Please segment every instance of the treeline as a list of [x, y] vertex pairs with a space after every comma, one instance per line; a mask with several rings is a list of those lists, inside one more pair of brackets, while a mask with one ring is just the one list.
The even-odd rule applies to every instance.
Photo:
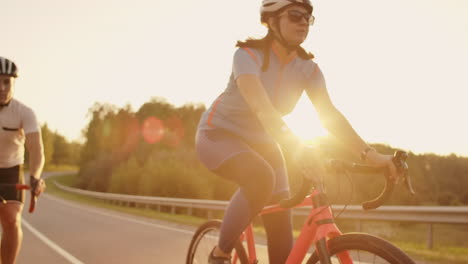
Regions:
[[[197, 125], [201, 115], [206, 110], [203, 105], [188, 104], [177, 108], [161, 98], [153, 98], [134, 112], [130, 106], [119, 108], [113, 105], [97, 103], [89, 109], [90, 122], [84, 130], [85, 142], [81, 150], [79, 165], [79, 187], [97, 191], [140, 195], [223, 200], [229, 199], [235, 189], [235, 185], [214, 175], [199, 162], [194, 149], [194, 141]], [[411, 196], [404, 188], [404, 184], [399, 184], [388, 204], [409, 205], [457, 205], [468, 204], [468, 158], [453, 156], [438, 156], [433, 154], [417, 155], [410, 153], [408, 161], [416, 196]], [[358, 175], [350, 177], [335, 175], [327, 175], [325, 182], [333, 204], [358, 203], [378, 195], [384, 183], [383, 177]], [[331, 138], [326, 138], [321, 141], [325, 146], [330, 157], [352, 159], [344, 147]], [[292, 192], [301, 184], [300, 175], [294, 166], [288, 162], [289, 174]], [[390, 154], [395, 151], [391, 147], [383, 145], [373, 145], [381, 152]]]
[[84, 131], [86, 140], [81, 153], [79, 177], [81, 188], [99, 191], [130, 194], [189, 198], [222, 199], [228, 199], [234, 189], [234, 185], [224, 183], [208, 171], [199, 163], [194, 150], [194, 139], [197, 125], [201, 114], [205, 109], [203, 105], [185, 105], [181, 107], [174, 107], [163, 99], [154, 97], [150, 102], [145, 103], [135, 112], [128, 106], [120, 108], [107, 104], [96, 104], [89, 109], [90, 121]]
[[54, 166], [56, 167], [65, 165], [68, 166], [76, 166], [78, 165], [81, 149], [81, 144], [77, 142], [72, 142], [68, 141], [65, 137], [57, 132], [52, 131], [45, 123], [41, 128], [41, 132], [44, 146], [45, 166], [45, 170]]
[[[68, 167], [77, 167], [80, 159], [81, 149], [82, 145], [77, 142], [71, 142], [62, 135], [55, 131], [55, 132], [50, 129], [47, 124], [41, 125], [41, 133], [43, 142], [44, 150], [45, 165], [44, 170], [57, 169], [62, 169]], [[29, 159], [27, 150], [25, 153], [25, 166], [28, 167], [29, 165], [28, 161]]]

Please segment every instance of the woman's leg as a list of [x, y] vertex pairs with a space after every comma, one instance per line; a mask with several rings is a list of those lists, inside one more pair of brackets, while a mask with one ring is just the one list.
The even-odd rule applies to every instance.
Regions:
[[[293, 246], [292, 221], [291, 210], [286, 210], [280, 212], [262, 215], [262, 219], [265, 229], [267, 237], [268, 252], [270, 264], [284, 264], [286, 261]], [[289, 192], [284, 192], [281, 194], [277, 195], [273, 198], [271, 204], [276, 203], [285, 198], [289, 197]]]
[[[284, 159], [278, 146], [274, 144], [249, 145], [241, 139], [228, 133], [218, 130], [209, 130], [207, 131], [198, 131], [196, 139], [196, 149], [200, 160], [206, 167], [222, 177], [235, 182], [240, 186], [239, 190], [234, 194], [226, 210], [221, 229], [219, 249], [215, 250], [215, 255], [220, 255], [231, 252], [236, 240], [252, 220], [271, 199], [272, 193], [287, 193], [288, 189], [287, 175], [284, 163]], [[285, 228], [290, 221], [281, 219], [286, 218], [282, 215], [276, 217], [271, 221], [267, 220], [268, 231], [272, 230], [269, 223], [285, 222]], [[271, 241], [276, 241], [275, 236], [271, 235]], [[274, 169], [271, 164], [275, 165]]]
[[223, 252], [228, 253], [233, 249], [234, 243], [252, 220], [270, 200], [272, 191], [275, 185], [274, 171], [264, 159], [254, 152], [243, 152], [231, 158], [223, 163], [215, 172], [222, 177], [233, 181], [239, 184], [240, 188], [233, 196], [226, 210], [221, 228], [219, 247]]
[[[293, 245], [292, 220], [290, 210], [280, 212], [264, 215], [262, 215], [262, 220], [266, 231], [268, 248], [269, 260], [269, 264], [285, 264]], [[275, 173], [275, 180], [276, 184], [273, 193], [272, 197], [268, 204], [275, 204], [284, 199], [289, 198], [289, 186], [286, 165], [282, 152], [278, 145], [272, 144], [256, 145], [254, 148], [273, 168]]]

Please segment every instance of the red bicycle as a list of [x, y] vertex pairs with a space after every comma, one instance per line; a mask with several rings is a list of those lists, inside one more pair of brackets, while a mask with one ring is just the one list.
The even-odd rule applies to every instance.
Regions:
[[[364, 233], [351, 233], [343, 234], [334, 223], [334, 217], [323, 188], [323, 183], [320, 177], [311, 177], [310, 180], [306, 180], [297, 194], [292, 199], [280, 201], [280, 204], [265, 207], [260, 214], [268, 214], [295, 207], [312, 206], [311, 210], [285, 264], [297, 264], [302, 262], [306, 256], [311, 245], [315, 245], [315, 250], [308, 259], [307, 264], [320, 263], [324, 264], [339, 263], [343, 264], [360, 263], [372, 263], [411, 264], [416, 263], [401, 250], [386, 240]], [[217, 243], [221, 220], [211, 220], [199, 226], [191, 241], [186, 260], [186, 264], [203, 264], [208, 263], [208, 256], [213, 248]], [[251, 264], [258, 263], [252, 224], [250, 224], [236, 243], [232, 255], [232, 263]], [[342, 174], [357, 173], [383, 173], [382, 169], [336, 160], [330, 160], [327, 167], [328, 171], [334, 171]], [[376, 199], [366, 202], [362, 205], [365, 210], [374, 209], [380, 206], [388, 199], [394, 188], [394, 182], [386, 176], [386, 183], [382, 192]], [[404, 180], [409, 191], [414, 194], [408, 173], [407, 158], [407, 153], [400, 151], [396, 151], [392, 160], [397, 168], [403, 172]], [[308, 195], [312, 186], [313, 192]]]
[[[0, 189], [7, 188], [14, 188], [17, 190], [31, 190], [31, 186], [26, 184], [0, 184]], [[31, 191], [30, 196], [30, 200], [28, 212], [31, 213], [33, 213], [34, 212], [37, 200], [37, 196]], [[0, 202], [4, 204], [5, 204], [9, 201], [5, 200], [1, 195], [0, 198]]]

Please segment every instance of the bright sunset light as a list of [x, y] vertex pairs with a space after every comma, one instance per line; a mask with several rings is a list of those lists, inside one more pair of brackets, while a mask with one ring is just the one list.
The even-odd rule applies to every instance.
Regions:
[[[2, 19], [9, 25], [3, 29], [10, 39], [0, 43], [0, 54], [17, 62], [20, 72], [15, 95], [36, 110], [39, 120], [62, 133], [69, 139], [80, 139], [82, 130], [88, 122], [86, 112], [95, 102], [108, 103], [118, 106], [129, 104], [136, 110], [153, 96], [158, 96], [177, 106], [191, 102], [209, 105], [225, 89], [231, 70], [236, 41], [252, 37], [261, 37], [267, 32], [259, 21], [260, 0], [212, 1], [138, 1], [138, 5], [128, 1], [89, 1], [61, 2], [46, 0], [42, 1], [2, 1]], [[420, 153], [429, 152], [445, 154], [455, 153], [468, 156], [468, 126], [457, 118], [468, 112], [465, 93], [468, 82], [466, 75], [466, 62], [468, 58], [468, 2], [451, 0], [339, 1], [313, 0], [315, 22], [303, 47], [313, 53], [324, 74], [330, 96], [334, 103], [364, 140], [374, 143], [382, 143]], [[316, 118], [315, 111], [304, 95], [293, 113], [285, 119], [298, 136], [307, 139], [326, 134]], [[53, 107], [48, 103], [53, 95]]]
[[293, 132], [300, 138], [304, 141], [309, 141], [318, 137], [326, 136], [328, 133], [321, 125], [316, 112], [308, 98], [304, 93], [293, 112], [286, 116], [284, 119]]

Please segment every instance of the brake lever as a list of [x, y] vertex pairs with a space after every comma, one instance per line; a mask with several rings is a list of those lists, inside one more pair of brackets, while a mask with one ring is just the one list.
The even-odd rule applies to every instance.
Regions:
[[408, 171], [408, 166], [406, 162], [408, 155], [406, 152], [400, 151], [396, 151], [393, 159], [396, 166], [398, 170], [402, 170], [403, 172], [403, 179], [406, 187], [412, 196], [416, 194], [412, 186], [411, 180]]
[[410, 193], [411, 195], [415, 195], [416, 194], [412, 186], [411, 180], [409, 174], [407, 170], [406, 170], [403, 176], [405, 184], [405, 185]]

